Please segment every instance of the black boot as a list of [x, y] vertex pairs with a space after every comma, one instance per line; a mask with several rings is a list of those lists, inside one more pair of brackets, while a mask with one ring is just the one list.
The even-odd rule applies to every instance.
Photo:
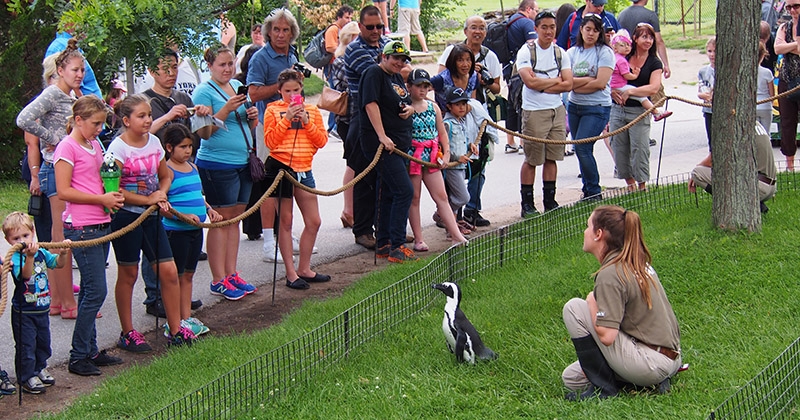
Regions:
[[531, 185], [522, 185], [520, 190], [521, 196], [521, 217], [525, 218], [534, 216], [539, 214], [534, 205], [533, 186]]
[[705, 188], [703, 189], [710, 194], [712, 194], [712, 188], [711, 184], [707, 184]]
[[556, 192], [555, 181], [543, 181], [543, 201], [545, 212], [552, 210], [559, 207], [559, 204], [556, 202], [555, 197]]
[[590, 335], [584, 337], [572, 339], [576, 352], [578, 360], [584, 373], [591, 384], [583, 393], [571, 392], [564, 397], [571, 401], [587, 399], [596, 397], [602, 399], [616, 396], [619, 392], [619, 385], [616, 380], [614, 372], [611, 368], [601, 352], [593, 337]]

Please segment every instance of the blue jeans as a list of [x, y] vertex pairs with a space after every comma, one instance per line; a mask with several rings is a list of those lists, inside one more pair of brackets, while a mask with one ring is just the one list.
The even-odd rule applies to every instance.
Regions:
[[409, 210], [413, 196], [414, 190], [408, 174], [408, 169], [406, 165], [406, 160], [398, 155], [384, 152], [380, 158], [377, 203], [378, 213], [376, 217], [377, 230], [376, 243], [379, 247], [391, 243], [391, 249], [396, 249], [405, 243], [406, 227]]
[[485, 166], [479, 174], [478, 174], [468, 179], [467, 187], [470, 198], [465, 207], [468, 209], [479, 211], [482, 209], [482, 204], [480, 198], [485, 181]]
[[[70, 352], [70, 362], [94, 356], [99, 352], [96, 339], [96, 316], [107, 296], [106, 270], [105, 266], [109, 251], [109, 243], [102, 244], [90, 247], [72, 248], [73, 257], [77, 264], [80, 272], [80, 291], [78, 297], [78, 312], [74, 328], [72, 340], [72, 348]], [[109, 228], [101, 229], [95, 228], [71, 229], [64, 227], [65, 238], [74, 241], [82, 241], [95, 239], [106, 235], [110, 232]]]
[[[568, 107], [568, 120], [573, 139], [582, 139], [596, 136], [601, 134], [609, 120], [611, 106], [580, 105], [569, 102]], [[593, 152], [595, 142], [575, 144], [575, 152], [578, 159], [583, 185], [583, 196], [587, 198], [601, 194], [601, 188], [599, 182], [599, 174], [596, 161]]]
[[47, 309], [39, 313], [20, 313], [17, 308], [12, 308], [11, 318], [12, 332], [16, 345], [16, 374], [19, 381], [23, 383], [47, 367], [47, 361], [51, 354], [51, 342], [49, 314]]

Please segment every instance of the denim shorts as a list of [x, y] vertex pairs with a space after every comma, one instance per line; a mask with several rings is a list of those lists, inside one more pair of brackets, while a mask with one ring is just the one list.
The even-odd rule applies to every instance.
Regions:
[[299, 180], [301, 184], [309, 188], [316, 188], [315, 180], [313, 176], [313, 172], [310, 170], [306, 172], [301, 172], [297, 173], [297, 175], [300, 179]]
[[179, 276], [185, 272], [194, 273], [196, 268], [202, 248], [204, 238], [202, 229], [193, 229], [191, 230], [170, 230], [166, 231], [169, 242], [172, 250]]
[[[130, 232], [112, 241], [116, 259], [118, 265], [138, 265], [140, 258], [140, 252], [144, 254], [151, 264], [173, 261], [173, 256], [166, 232], [159, 217], [150, 215], [137, 227]], [[116, 231], [128, 226], [141, 215], [122, 209], [113, 218], [111, 224], [111, 230]]]
[[248, 204], [252, 187], [252, 180], [251, 180], [248, 166], [235, 169], [210, 169], [198, 168], [199, 173], [206, 199], [209, 205], [216, 208], [229, 207]]
[[52, 163], [42, 161], [39, 173], [40, 187], [42, 194], [49, 198], [54, 196], [57, 194], [56, 185], [56, 181], [54, 171], [54, 167]]

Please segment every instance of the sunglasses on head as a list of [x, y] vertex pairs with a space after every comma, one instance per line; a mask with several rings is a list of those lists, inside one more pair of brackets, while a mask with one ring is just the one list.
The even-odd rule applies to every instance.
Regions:
[[367, 31], [372, 31], [376, 29], [380, 30], [384, 29], [385, 25], [383, 24], [378, 24], [376, 25], [363, 25]]
[[535, 17], [534, 21], [537, 22], [541, 20], [541, 19], [548, 18], [556, 19], [555, 15], [552, 11], [546, 10], [543, 11], [539, 12]]
[[636, 25], [637, 29], [639, 27], [646, 27], [652, 29], [653, 29], [653, 26], [646, 22], [641, 22]]

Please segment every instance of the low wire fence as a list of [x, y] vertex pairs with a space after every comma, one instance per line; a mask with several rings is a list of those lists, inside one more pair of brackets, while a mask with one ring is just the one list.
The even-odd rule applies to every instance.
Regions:
[[[151, 419], [227, 419], [234, 418], [309, 381], [318, 373], [341, 360], [376, 336], [387, 332], [394, 326], [425, 310], [438, 298], [440, 293], [430, 287], [431, 283], [461, 280], [491, 273], [506, 263], [545, 249], [560, 241], [581, 235], [587, 217], [598, 202], [577, 202], [539, 216], [507, 225], [473, 238], [467, 247], [452, 247], [432, 259], [416, 272], [362, 300], [334, 318], [306, 334], [234, 369], [147, 417]], [[647, 191], [629, 193], [623, 190], [605, 191], [603, 204], [616, 204], [632, 210], [673, 210], [697, 205], [700, 200], [711, 200], [710, 195], [703, 192], [693, 194], [687, 193], [688, 174], [663, 177]], [[800, 179], [796, 173], [782, 174], [778, 184], [781, 191], [797, 191]]]

